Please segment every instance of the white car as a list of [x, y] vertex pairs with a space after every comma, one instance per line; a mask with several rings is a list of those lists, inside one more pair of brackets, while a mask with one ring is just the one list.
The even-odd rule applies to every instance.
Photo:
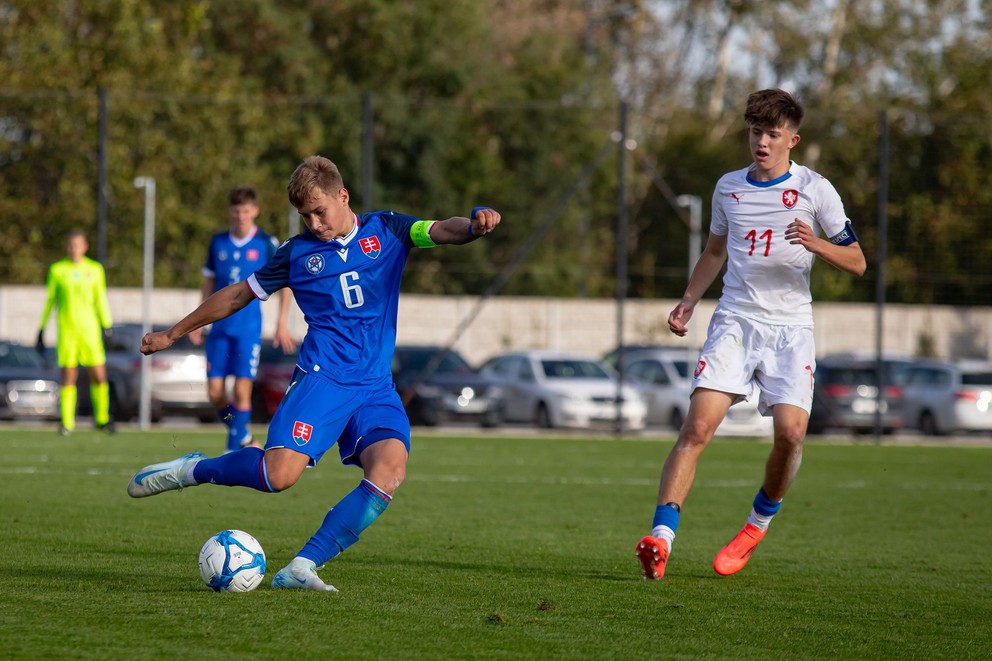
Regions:
[[962, 361], [954, 362], [929, 360], [916, 362], [903, 372], [903, 420], [906, 428], [917, 428], [923, 435], [934, 436], [957, 432], [992, 431], [992, 363], [981, 361]]
[[[560, 427], [612, 429], [616, 425], [618, 384], [617, 374], [608, 365], [599, 360], [578, 353], [541, 350], [532, 350], [507, 353], [490, 359], [480, 367], [480, 373], [499, 382], [503, 388], [505, 398], [503, 416], [505, 422], [530, 423], [544, 428]], [[644, 402], [635, 388], [625, 384], [620, 393], [623, 430], [636, 431], [645, 428], [647, 410]]]

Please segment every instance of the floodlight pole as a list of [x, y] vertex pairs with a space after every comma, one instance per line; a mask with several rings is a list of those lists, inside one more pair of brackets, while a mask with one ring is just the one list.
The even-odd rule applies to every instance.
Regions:
[[626, 182], [626, 163], [628, 108], [626, 101], [621, 101], [619, 111], [619, 129], [616, 136], [618, 144], [616, 262], [616, 329], [618, 353], [617, 370], [618, 376], [615, 397], [615, 410], [616, 414], [615, 429], [617, 435], [623, 435], [623, 389], [625, 372], [623, 363], [624, 345], [624, 306], [627, 293], [628, 241], [628, 223], [625, 192]]
[[[145, 190], [144, 215], [142, 327], [142, 335], [151, 331], [151, 299], [153, 287], [154, 252], [155, 201], [156, 179], [149, 177], [135, 177], [134, 186]], [[145, 432], [150, 428], [151, 414], [151, 399], [150, 356], [142, 354], [140, 368], [139, 428]]]

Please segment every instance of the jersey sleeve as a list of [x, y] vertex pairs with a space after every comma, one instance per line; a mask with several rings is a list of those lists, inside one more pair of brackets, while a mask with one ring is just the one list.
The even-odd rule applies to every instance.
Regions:
[[208, 278], [212, 278], [216, 276], [215, 243], [216, 238], [212, 236], [208, 246], [207, 257], [202, 269], [202, 275]]
[[714, 189], [713, 195], [711, 201], [711, 216], [709, 232], [719, 236], [726, 236], [729, 231], [728, 220], [722, 203], [726, 196], [722, 191], [723, 179], [722, 177]]
[[49, 268], [46, 281], [46, 288], [47, 296], [46, 301], [41, 319], [39, 328], [43, 330], [47, 324], [47, 321], [52, 311], [55, 301], [56, 296], [57, 282], [54, 265]]
[[267, 300], [270, 296], [288, 285], [290, 269], [290, 259], [292, 252], [292, 240], [282, 244], [265, 264], [249, 276], [246, 282], [256, 297], [261, 300]]
[[826, 236], [831, 238], [845, 231], [851, 221], [847, 216], [840, 196], [832, 184], [825, 178], [821, 177], [817, 180], [816, 187], [817, 192], [816, 196], [817, 204], [815, 212], [816, 221]]
[[105, 270], [100, 263], [94, 261], [94, 265], [97, 275], [95, 286], [95, 302], [97, 315], [101, 328], [106, 329], [112, 327], [112, 321], [107, 293]]
[[417, 246], [411, 232], [420, 220], [416, 217], [391, 211], [379, 212], [382, 221], [386, 228], [400, 240], [408, 249]]

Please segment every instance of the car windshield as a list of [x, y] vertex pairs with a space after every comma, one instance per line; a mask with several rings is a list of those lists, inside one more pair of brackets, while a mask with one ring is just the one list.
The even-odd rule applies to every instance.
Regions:
[[[438, 351], [434, 349], [425, 349], [421, 350], [396, 350], [395, 359], [403, 372], [421, 373], [428, 365]], [[474, 372], [471, 366], [457, 353], [453, 351], [447, 351], [437, 366], [433, 373], [448, 373], [469, 374]]]
[[608, 379], [609, 375], [600, 365], [593, 361], [570, 359], [546, 359], [541, 361], [542, 370], [546, 377], [553, 379]]
[[0, 366], [5, 367], [20, 367], [43, 368], [44, 365], [40, 356], [32, 349], [26, 347], [4, 344], [0, 346]]

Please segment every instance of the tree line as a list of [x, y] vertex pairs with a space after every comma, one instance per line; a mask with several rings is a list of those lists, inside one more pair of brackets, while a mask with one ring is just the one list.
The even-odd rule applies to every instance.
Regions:
[[[677, 194], [702, 198], [704, 226], [716, 178], [750, 162], [741, 115], [748, 91], [767, 86], [782, 86], [803, 98], [809, 112], [795, 158], [826, 175], [840, 191], [873, 268], [878, 248], [882, 113], [890, 130], [885, 295], [892, 302], [986, 305], [992, 277], [992, 241], [983, 227], [992, 210], [992, 44], [987, 3], [911, 0], [753, 3], [745, 0], [338, 0], [331, 3], [282, 0], [185, 0], [151, 4], [132, 0], [0, 1], [0, 282], [41, 283], [48, 263], [62, 256], [65, 232], [78, 226], [96, 237], [101, 117], [105, 125], [106, 265], [111, 286], [137, 286], [141, 281], [143, 194], [134, 187], [135, 176], [157, 179], [156, 286], [198, 287], [208, 236], [226, 227], [226, 192], [234, 186], [255, 185], [261, 196], [263, 228], [284, 239], [293, 225], [284, 185], [299, 159], [318, 152], [338, 162], [359, 211], [388, 207], [426, 218], [462, 215], [480, 203], [498, 207], [507, 219], [498, 233], [463, 250], [412, 256], [405, 288], [422, 293], [479, 294], [526, 252], [501, 291], [515, 295], [612, 296], [616, 288], [618, 185], [622, 180], [627, 218], [628, 294], [634, 297], [679, 297], [685, 287], [689, 236], [686, 212], [672, 203]], [[871, 276], [853, 281], [820, 264], [813, 271], [817, 300], [870, 301], [876, 296]], [[619, 102], [628, 104], [626, 170], [618, 171]]]

